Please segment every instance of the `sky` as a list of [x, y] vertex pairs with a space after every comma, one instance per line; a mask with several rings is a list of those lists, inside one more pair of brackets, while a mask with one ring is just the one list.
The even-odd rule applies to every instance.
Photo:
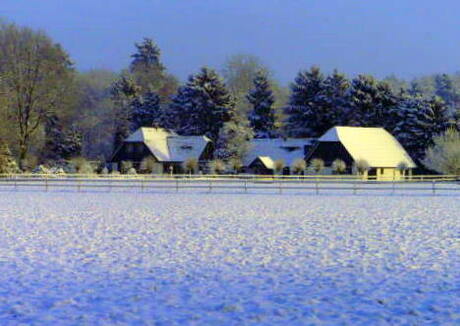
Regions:
[[69, 52], [78, 69], [84, 71], [96, 68], [104, 68], [118, 71], [128, 66], [135, 42], [139, 42], [145, 37], [153, 38], [162, 49], [162, 60], [169, 70], [183, 80], [204, 65], [219, 69], [229, 56], [235, 54], [251, 54], [257, 56], [274, 71], [274, 75], [283, 83], [291, 82], [299, 70], [318, 64], [325, 72], [337, 69], [351, 76], [361, 73], [372, 74], [380, 78], [393, 74], [406, 79], [433, 73], [452, 73], [460, 70], [460, 1], [454, 0], [211, 0], [0, 0], [0, 17], [8, 21], [45, 31]]

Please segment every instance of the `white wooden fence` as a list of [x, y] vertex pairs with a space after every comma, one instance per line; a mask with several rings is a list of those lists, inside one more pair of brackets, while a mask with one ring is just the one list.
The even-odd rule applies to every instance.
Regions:
[[140, 192], [165, 191], [180, 192], [194, 190], [200, 190], [204, 192], [264, 192], [291, 193], [295, 192], [319, 194], [336, 193], [361, 194], [378, 193], [397, 194], [408, 193], [441, 194], [460, 195], [460, 176], [412, 176], [402, 180], [368, 180], [358, 176], [271, 176], [249, 175], [178, 175], [174, 176], [154, 175], [53, 175], [19, 174], [17, 175], [0, 175], [0, 190], [5, 191], [18, 190], [53, 191], [96, 191], [107, 192], [131, 189]]

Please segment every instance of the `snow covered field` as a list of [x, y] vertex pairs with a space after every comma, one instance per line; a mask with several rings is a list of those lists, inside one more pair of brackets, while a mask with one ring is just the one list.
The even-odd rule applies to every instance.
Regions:
[[0, 325], [322, 325], [460, 325], [460, 205], [458, 197], [399, 196], [317, 196], [313, 195], [150, 193], [46, 193], [21, 191], [0, 193]]

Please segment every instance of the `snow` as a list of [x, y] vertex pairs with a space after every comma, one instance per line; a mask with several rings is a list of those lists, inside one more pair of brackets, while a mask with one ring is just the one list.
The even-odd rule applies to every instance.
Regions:
[[460, 228], [458, 222], [459, 203], [457, 197], [395, 196], [325, 196], [258, 194], [127, 193], [0, 192], [0, 325], [299, 325], [452, 325], [460, 323]]

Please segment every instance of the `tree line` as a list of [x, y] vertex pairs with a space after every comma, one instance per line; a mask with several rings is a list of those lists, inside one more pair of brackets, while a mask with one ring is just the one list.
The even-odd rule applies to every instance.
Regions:
[[105, 70], [77, 71], [67, 52], [43, 32], [11, 24], [2, 23], [0, 29], [0, 152], [6, 153], [19, 163], [21, 169], [26, 170], [43, 163], [52, 164], [78, 157], [103, 161], [108, 160], [114, 149], [132, 132], [141, 126], [156, 126], [171, 129], [182, 135], [207, 135], [216, 144], [216, 155], [222, 159], [242, 158], [249, 149], [248, 143], [253, 138], [296, 137], [317, 138], [334, 125], [349, 126], [384, 127], [398, 139], [416, 161], [421, 162], [424, 158], [426, 149], [434, 143], [434, 137], [451, 127], [458, 128], [460, 119], [460, 76], [443, 74], [415, 79], [409, 83], [393, 76], [380, 81], [369, 75], [359, 75], [351, 79], [337, 71], [325, 75], [317, 66], [299, 72], [289, 87], [284, 87], [273, 77], [273, 73], [259, 58], [249, 55], [236, 55], [229, 57], [219, 71], [205, 66], [182, 83], [162, 64], [160, 47], [149, 37], [135, 44], [130, 65], [119, 73]]

